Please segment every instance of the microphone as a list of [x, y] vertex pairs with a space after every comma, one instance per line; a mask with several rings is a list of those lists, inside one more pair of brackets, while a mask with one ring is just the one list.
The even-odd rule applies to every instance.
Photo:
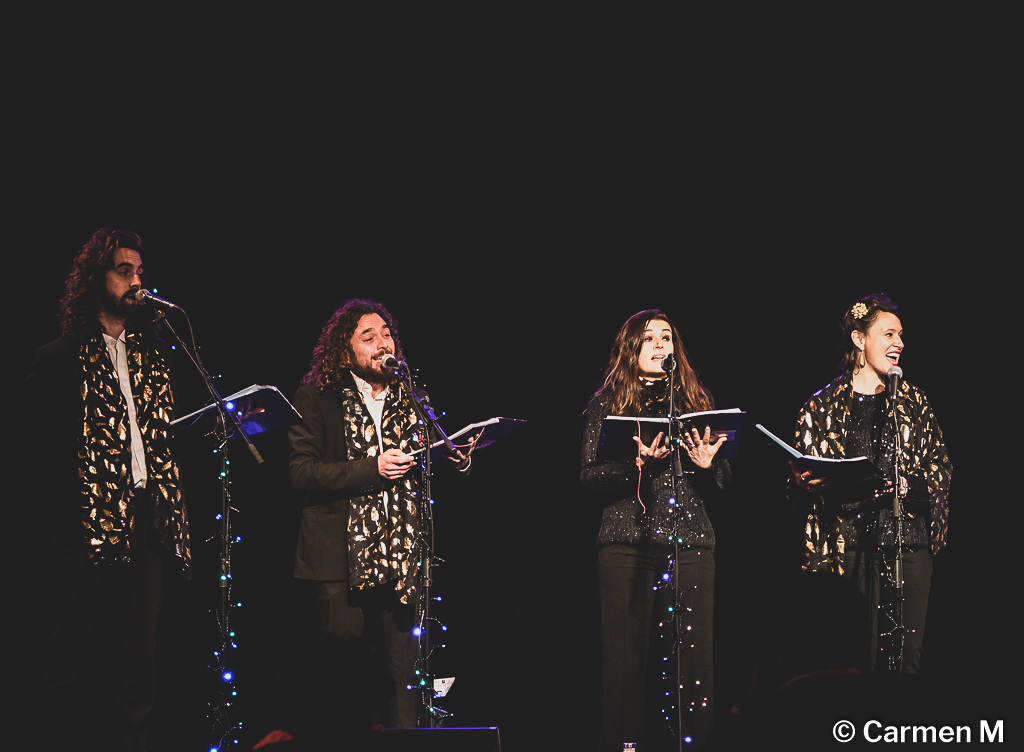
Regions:
[[667, 374], [670, 374], [674, 370], [676, 366], [673, 353], [667, 353], [661, 363], [662, 370]]
[[152, 294], [149, 290], [141, 289], [132, 297], [140, 304], [146, 304], [151, 303], [160, 308], [171, 308], [181, 310], [179, 306]]
[[383, 356], [381, 360], [381, 367], [382, 371], [397, 371], [406, 367], [406, 363], [395, 358], [393, 354], [388, 353]]
[[894, 365], [889, 368], [887, 372], [888, 382], [888, 393], [890, 398], [894, 398], [899, 386], [899, 383], [903, 376], [903, 372], [900, 367]]

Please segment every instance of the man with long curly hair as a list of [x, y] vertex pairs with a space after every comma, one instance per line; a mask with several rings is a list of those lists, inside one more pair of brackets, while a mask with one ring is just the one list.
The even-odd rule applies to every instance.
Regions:
[[[418, 639], [412, 635], [419, 581], [420, 477], [416, 452], [428, 442], [406, 387], [382, 364], [387, 355], [403, 359], [395, 320], [384, 306], [372, 300], [355, 299], [347, 301], [326, 323], [294, 403], [304, 420], [288, 431], [291, 444], [290, 473], [293, 486], [306, 493], [294, 569], [297, 578], [317, 581], [320, 630], [340, 638], [365, 637], [376, 645], [395, 685], [385, 726], [407, 728], [416, 727], [419, 693], [405, 688], [418, 685], [413, 668], [419, 656]], [[452, 458], [460, 470], [467, 471], [471, 458], [460, 453]]]
[[26, 472], [40, 483], [34, 501], [46, 533], [46, 549], [38, 559], [44, 563], [46, 664], [42, 677], [45, 749], [143, 750], [154, 696], [157, 626], [165, 565], [174, 562], [187, 577], [189, 570], [188, 524], [177, 464], [168, 446], [173, 407], [168, 353], [134, 297], [143, 284], [142, 241], [134, 232], [104, 228], [96, 232], [76, 255], [61, 304], [62, 338], [37, 349], [26, 382], [23, 425]]

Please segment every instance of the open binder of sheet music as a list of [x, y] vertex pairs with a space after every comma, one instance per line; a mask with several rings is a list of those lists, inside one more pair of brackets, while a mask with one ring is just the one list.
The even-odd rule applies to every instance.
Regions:
[[[644, 444], [649, 446], [659, 433], [663, 433], [662, 446], [667, 445], [668, 417], [635, 417], [610, 415], [604, 419], [597, 454], [598, 460], [616, 460], [635, 455], [637, 448], [633, 438], [638, 433]], [[708, 426], [712, 435], [723, 437], [728, 441], [719, 451], [720, 456], [727, 458], [736, 457], [746, 413], [738, 408], [721, 410], [704, 411], [680, 415], [677, 419], [684, 431], [695, 427], [702, 437]]]

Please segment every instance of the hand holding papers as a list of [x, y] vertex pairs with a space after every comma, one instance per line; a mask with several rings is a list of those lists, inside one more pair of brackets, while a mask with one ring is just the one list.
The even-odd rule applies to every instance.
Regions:
[[798, 487], [816, 493], [837, 485], [841, 490], [853, 493], [869, 493], [882, 488], [884, 483], [880, 472], [874, 464], [865, 457], [846, 459], [827, 458], [804, 455], [770, 432], [760, 424], [756, 424], [757, 428], [771, 440], [773, 444], [786, 453], [789, 458]]
[[[522, 419], [495, 417], [488, 420], [468, 425], [453, 434], [449, 437], [455, 446], [458, 454], [468, 459], [469, 453], [489, 446], [497, 441], [526, 422]], [[443, 439], [431, 444], [431, 462], [435, 462], [444, 457], [447, 451]], [[417, 454], [423, 451], [422, 449], [412, 454]], [[463, 451], [468, 448], [469, 452]]]

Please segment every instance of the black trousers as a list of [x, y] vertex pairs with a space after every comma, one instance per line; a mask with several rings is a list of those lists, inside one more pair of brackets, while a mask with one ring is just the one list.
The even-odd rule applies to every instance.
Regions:
[[[668, 569], [672, 549], [612, 544], [597, 549], [597, 574], [601, 614], [602, 652], [602, 703], [599, 739], [600, 752], [620, 752], [624, 742], [636, 742], [642, 751], [679, 748], [669, 726], [675, 729], [675, 714], [680, 713], [684, 739], [688, 735], [695, 746], [703, 741], [713, 723], [713, 626], [714, 560], [712, 552], [691, 549], [680, 551], [675, 599], [671, 588], [653, 589]], [[679, 637], [678, 677], [673, 643]], [[681, 698], [682, 708], [674, 707]]]
[[[893, 627], [884, 616], [880, 618], [880, 605], [893, 595], [883, 584], [882, 574], [886, 569], [880, 552], [851, 551], [842, 555], [843, 575], [854, 582], [867, 601], [871, 633], [871, 642], [868, 660], [868, 670], [884, 669], [888, 660], [888, 655], [885, 651], [893, 648], [881, 635]], [[919, 674], [932, 573], [932, 563], [930, 551], [905, 552], [903, 562], [904, 597], [903, 606], [904, 637], [902, 669], [904, 673]]]
[[[410, 685], [416, 688], [419, 680], [414, 673], [419, 654], [418, 638], [411, 634], [415, 623], [415, 606], [400, 603], [397, 593], [391, 588], [381, 586], [350, 592], [347, 581], [317, 582], [320, 631], [341, 639], [361, 638], [367, 640], [377, 652], [379, 659], [379, 671], [389, 678], [395, 689], [389, 698], [388, 717], [384, 718], [384, 725], [389, 728], [416, 728], [420, 701], [420, 691], [407, 689]], [[374, 683], [374, 677], [344, 677], [345, 681]]]
[[164, 556], [153, 527], [153, 495], [143, 492], [132, 501], [136, 521], [129, 538], [131, 554], [128, 564], [95, 564], [88, 562], [83, 545], [62, 545], [51, 549], [47, 572], [45, 614], [45, 668], [42, 679], [39, 727], [43, 750], [88, 750], [135, 751], [145, 749], [155, 692], [157, 625], [163, 596]]

